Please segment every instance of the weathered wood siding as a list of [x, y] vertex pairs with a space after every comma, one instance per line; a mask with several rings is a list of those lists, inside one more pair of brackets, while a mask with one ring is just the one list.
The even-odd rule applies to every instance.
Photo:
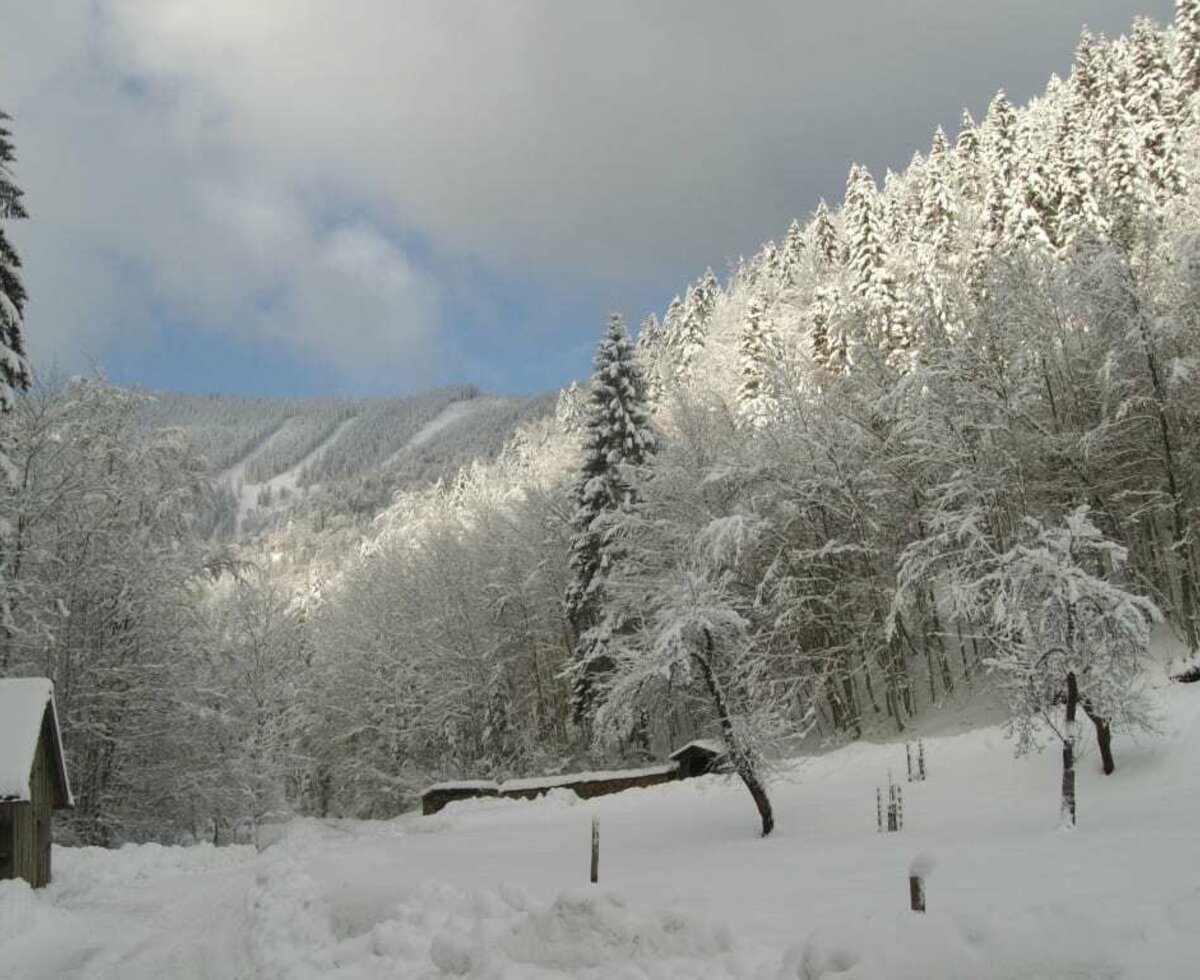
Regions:
[[643, 773], [629, 776], [615, 775], [605, 779], [571, 779], [567, 776], [563, 782], [548, 786], [507, 789], [502, 784], [499, 795], [504, 798], [533, 800], [555, 789], [568, 789], [584, 799], [621, 792], [630, 789], [658, 785], [678, 779], [679, 775], [677, 769], [653, 773]]
[[451, 802], [468, 799], [498, 796], [498, 791], [495, 789], [473, 788], [456, 788], [434, 789], [426, 792], [422, 797], [422, 815], [431, 815], [438, 812]]
[[35, 755], [31, 775], [31, 802], [2, 804], [10, 818], [0, 823], [11, 823], [11, 876], [23, 878], [36, 888], [48, 884], [51, 878], [51, 828], [52, 806], [56, 791], [57, 779], [45, 725]]

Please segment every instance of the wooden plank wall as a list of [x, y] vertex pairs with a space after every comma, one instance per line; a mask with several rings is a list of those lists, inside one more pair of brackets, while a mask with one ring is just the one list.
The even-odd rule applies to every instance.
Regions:
[[45, 728], [43, 728], [31, 772], [31, 803], [10, 804], [13, 820], [13, 875], [27, 880], [35, 888], [48, 884], [51, 877], [51, 830], [52, 804], [56, 776]]

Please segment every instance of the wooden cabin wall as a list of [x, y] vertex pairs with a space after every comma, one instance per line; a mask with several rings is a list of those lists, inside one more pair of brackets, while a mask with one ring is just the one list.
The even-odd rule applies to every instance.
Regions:
[[14, 878], [13, 855], [13, 816], [14, 804], [0, 803], [0, 880]]
[[31, 774], [31, 803], [11, 804], [13, 820], [13, 875], [27, 880], [34, 887], [41, 887], [49, 883], [51, 876], [51, 819], [56, 777], [53, 760], [46, 738], [39, 739]]

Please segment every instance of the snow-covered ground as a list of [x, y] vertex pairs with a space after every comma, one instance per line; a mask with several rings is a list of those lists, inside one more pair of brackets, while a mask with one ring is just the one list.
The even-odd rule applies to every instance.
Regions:
[[[1017, 760], [999, 728], [947, 731], [925, 738], [929, 780], [905, 786], [905, 829], [896, 835], [876, 833], [875, 788], [904, 773], [904, 744], [854, 744], [796, 764], [774, 783], [778, 832], [761, 840], [748, 794], [722, 777], [710, 777], [581, 802], [563, 790], [535, 802], [487, 800], [453, 804], [433, 818], [408, 815], [391, 822], [297, 821], [283, 839], [266, 849], [128, 847], [118, 851], [57, 849], [54, 884], [37, 894], [17, 882], [0, 883], [0, 978], [439, 978], [808, 979], [1188, 978], [1200, 975], [1200, 832], [1200, 692], [1195, 685], [1164, 687], [1163, 737], [1138, 743], [1118, 742], [1117, 773], [1105, 778], [1090, 750], [1081, 762], [1078, 829], [1067, 833], [1058, 828], [1058, 752]], [[908, 869], [918, 856], [937, 863], [927, 882], [928, 913], [908, 912]], [[601, 826], [600, 885], [587, 884], [591, 817]]]

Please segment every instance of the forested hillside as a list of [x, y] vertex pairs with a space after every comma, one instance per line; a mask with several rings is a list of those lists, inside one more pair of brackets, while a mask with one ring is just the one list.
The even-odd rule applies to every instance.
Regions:
[[521, 421], [549, 412], [554, 402], [548, 398], [484, 397], [472, 386], [437, 388], [419, 395], [382, 400], [262, 399], [156, 393], [146, 396], [139, 415], [148, 429], [176, 429], [208, 464], [219, 488], [212, 523], [217, 537], [228, 538], [274, 528], [301, 514], [323, 526], [331, 519], [350, 517], [357, 524], [369, 519], [390, 503], [395, 492], [447, 480], [472, 460], [493, 458]]
[[[1072, 71], [1022, 108], [1003, 95], [882, 180], [853, 165], [840, 205], [820, 204], [722, 279], [708, 270], [629, 339], [618, 317], [602, 339], [591, 383], [564, 391], [553, 414], [544, 402], [482, 400], [470, 388], [384, 403], [263, 403], [167, 398], [151, 404], [92, 381], [26, 397], [7, 421], [18, 488], [2, 502], [17, 545], [6, 553], [3, 671], [54, 676], [81, 784], [75, 828], [88, 841], [191, 834], [225, 840], [243, 823], [282, 813], [392, 815], [435, 777], [527, 775], [596, 759], [637, 760], [699, 735], [723, 735], [751, 792], [779, 746], [807, 735], [844, 739], [904, 730], [914, 716], [985, 682], [1008, 704], [1021, 750], [1050, 735], [1035, 724], [1071, 676], [1096, 734], [1149, 727], [1154, 712], [1140, 688], [1150, 626], [1161, 619], [1197, 648], [1200, 306], [1200, 1], [1182, 0], [1173, 28], [1140, 21], [1118, 40], [1082, 36]], [[268, 488], [252, 516], [238, 502], [248, 485]], [[225, 546], [235, 513], [253, 546]], [[222, 504], [219, 477], [240, 466]]]

